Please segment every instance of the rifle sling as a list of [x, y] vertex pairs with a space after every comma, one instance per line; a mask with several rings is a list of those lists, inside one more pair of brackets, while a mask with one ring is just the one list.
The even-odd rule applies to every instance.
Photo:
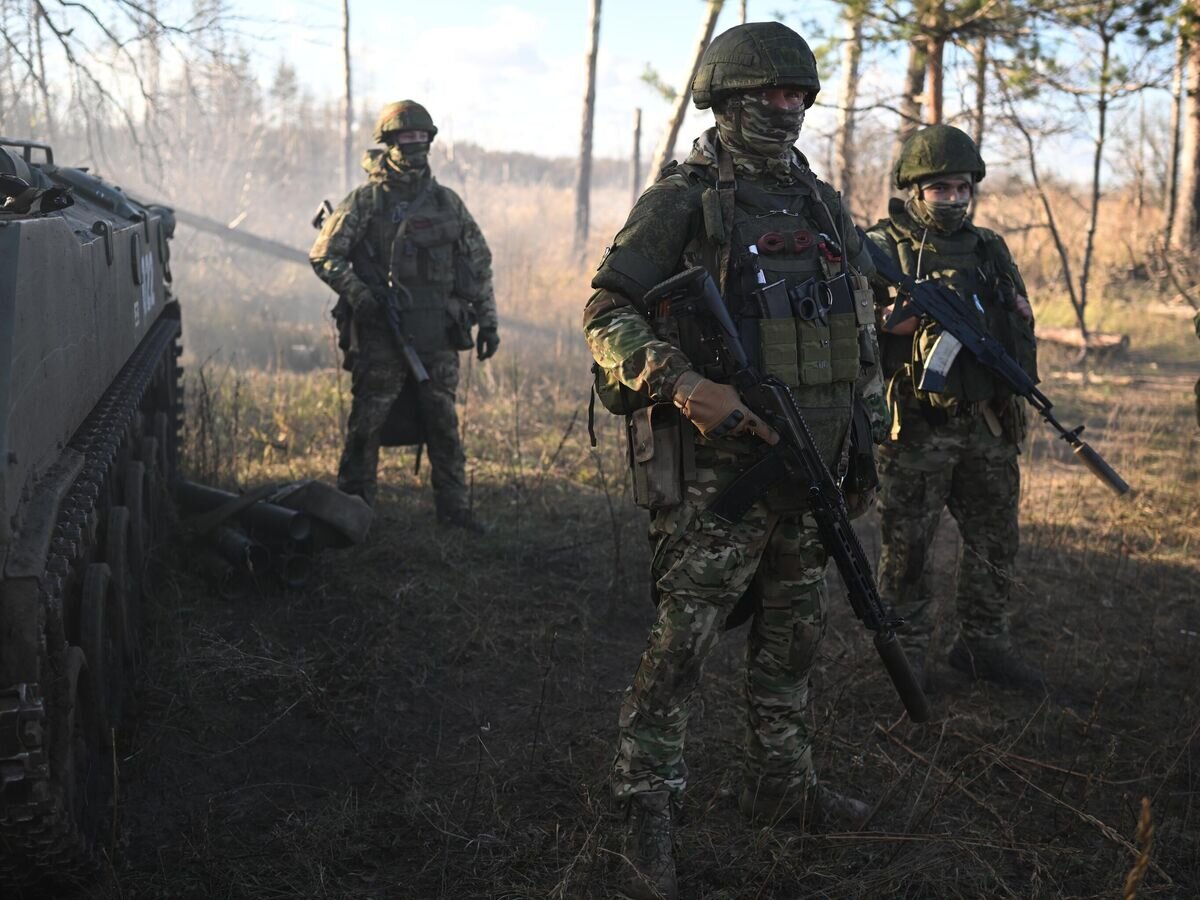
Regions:
[[402, 212], [393, 211], [393, 223], [398, 226], [394, 240], [401, 240], [406, 236], [408, 224], [411, 218], [420, 208], [428, 197], [435, 182], [431, 175]]
[[[393, 223], [397, 226], [392, 243], [404, 239], [410, 219], [421, 207], [431, 192], [435, 180], [431, 175], [402, 212], [394, 212]], [[367, 240], [368, 230], [364, 228], [363, 234], [354, 250], [362, 248], [371, 265], [376, 271], [374, 275], [382, 288], [390, 285], [390, 272], [385, 270], [383, 261], [377, 259], [373, 248]], [[383, 185], [377, 183], [372, 186], [373, 190], [373, 214], [380, 214], [384, 208], [383, 196], [384, 194]]]
[[763, 495], [789, 473], [780, 453], [771, 450], [739, 474], [707, 507], [709, 511], [726, 522], [733, 523], [740, 521], [746, 513]]

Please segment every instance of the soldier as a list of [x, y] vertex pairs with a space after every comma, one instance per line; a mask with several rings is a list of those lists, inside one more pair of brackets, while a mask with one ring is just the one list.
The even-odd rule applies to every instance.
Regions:
[[[492, 281], [491, 255], [481, 231], [459, 197], [431, 176], [427, 154], [438, 131], [425, 107], [407, 99], [383, 107], [373, 138], [387, 147], [367, 151], [362, 164], [368, 175], [367, 183], [353, 190], [326, 220], [309, 256], [317, 275], [339, 293], [339, 326], [349, 324], [343, 345], [352, 374], [352, 406], [338, 476], [338, 488], [374, 503], [381, 433], [396, 400], [414, 376], [385, 321], [382, 306], [389, 286], [402, 297], [402, 327], [430, 378], [417, 392], [416, 405], [429, 454], [438, 522], [479, 533], [484, 529], [470, 509], [455, 403], [459, 372], [458, 350], [475, 348], [479, 360], [489, 359], [500, 345]], [[471, 340], [471, 323], [478, 323], [478, 338]], [[379, 265], [376, 273], [359, 270], [365, 265]]]
[[[929, 551], [944, 506], [957, 521], [962, 539], [957, 578], [958, 637], [949, 654], [950, 666], [1008, 686], [1042, 688], [1042, 675], [1015, 652], [1009, 635], [1008, 606], [1018, 541], [1019, 446], [1026, 432], [1025, 402], [964, 352], [955, 357], [944, 392], [933, 393], [920, 389], [922, 373], [941, 332], [935, 322], [911, 318], [891, 328], [884, 324], [880, 336], [881, 362], [892, 423], [888, 440], [880, 447], [882, 551], [878, 575], [879, 593], [909, 625], [902, 637], [915, 670], [928, 682], [933, 590]], [[973, 141], [957, 128], [937, 124], [920, 130], [904, 144], [893, 175], [897, 188], [909, 190], [908, 199], [892, 199], [888, 217], [874, 226], [868, 236], [914, 278], [937, 278], [952, 286], [1014, 358], [1037, 380], [1032, 314], [1024, 282], [1002, 237], [971, 222], [968, 212], [975, 188], [987, 170]], [[893, 298], [880, 287], [879, 300], [886, 320]]]
[[[874, 323], [869, 261], [834, 190], [814, 177], [806, 158], [792, 146], [820, 87], [814, 55], [800, 36], [779, 22], [740, 25], [721, 34], [707, 48], [692, 87], [697, 108], [714, 110], [717, 125], [699, 136], [684, 164], [671, 163], [638, 201], [598, 268], [583, 325], [596, 365], [598, 394], [610, 411], [629, 414], [638, 500], [652, 510], [650, 534], [657, 620], [621, 708], [611, 788], [627, 811], [626, 857], [632, 866], [629, 889], [634, 897], [678, 897], [671, 831], [688, 775], [683, 757], [689, 700], [728, 617], [745, 595], [752, 605], [744, 690], [748, 709], [739, 808], [750, 820], [862, 824], [868, 808], [816, 781], [807, 713], [810, 669], [826, 626], [825, 572], [827, 557], [805, 499], [792, 484], [777, 484], [737, 523], [723, 522], [707, 506], [779, 437], [738, 398], [715, 322], [680, 304], [648, 308], [643, 299], [651, 287], [690, 266], [704, 265], [717, 281], [759, 367], [789, 382], [829, 466], [843, 472], [856, 378], [860, 375], [860, 332]], [[762, 310], [756, 292], [759, 275], [795, 289], [786, 309]], [[840, 303], [826, 306], [825, 283], [844, 274], [853, 286]]]

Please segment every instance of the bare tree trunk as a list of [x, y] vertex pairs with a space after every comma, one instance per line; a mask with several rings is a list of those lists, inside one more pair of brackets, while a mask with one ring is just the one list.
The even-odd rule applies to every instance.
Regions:
[[580, 154], [576, 193], [574, 247], [576, 253], [581, 255], [585, 252], [589, 227], [590, 186], [593, 148], [593, 131], [596, 85], [596, 68], [601, 11], [601, 0], [590, 0], [589, 29], [589, 40], [585, 63], [585, 93], [583, 101]]
[[748, 11], [747, 9], [748, 5], [748, 0], [740, 0], [740, 24], [746, 24]]
[[1138, 147], [1136, 157], [1134, 161], [1135, 215], [1133, 238], [1130, 247], [1130, 261], [1131, 269], [1139, 266], [1139, 256], [1142, 252], [1142, 235], [1145, 204], [1146, 160], [1146, 135], [1147, 129], [1145, 99], [1145, 93], [1139, 95], [1139, 114]]
[[160, 98], [161, 41], [162, 37], [158, 22], [158, 0], [147, 0], [146, 9], [147, 27], [149, 31], [147, 38], [147, 61], [146, 88], [149, 96], [147, 118], [156, 119]]
[[1011, 121], [1021, 134], [1026, 145], [1027, 159], [1033, 184], [1043, 208], [1047, 226], [1051, 234], [1062, 269], [1063, 280], [1073, 309], [1080, 309], [1071, 270], [1069, 255], [1056, 221], [1048, 194], [1041, 180], [1037, 162], [1037, 152], [1030, 132], [1018, 115], [1015, 105], [1002, 79], [999, 83]]
[[641, 139], [641, 127], [642, 111], [640, 107], [635, 109], [634, 116], [630, 177], [631, 205], [637, 202], [641, 185], [641, 168], [640, 161]]
[[926, 100], [925, 120], [926, 124], [939, 124], [943, 121], [944, 81], [944, 54], [946, 39], [944, 0], [934, 0], [929, 2], [919, 20], [924, 39], [926, 56]]
[[[1196, 183], [1196, 153], [1200, 144], [1200, 121], [1195, 119], [1200, 113], [1196, 92], [1200, 87], [1200, 73], [1198, 69], [1198, 56], [1187, 40], [1185, 24], [1181, 22], [1180, 31], [1175, 43], [1175, 73], [1171, 80], [1171, 147], [1166, 178], [1166, 224], [1163, 245], [1168, 247], [1176, 244], [1176, 229], [1180, 214], [1180, 196], [1189, 196], [1183, 189], [1183, 182], [1187, 182], [1194, 194]], [[1188, 91], [1185, 97], [1183, 90], [1183, 79], [1187, 77]], [[1181, 127], [1186, 120], [1187, 126]]]
[[945, 39], [940, 36], [929, 38], [927, 53], [926, 93], [927, 99], [925, 114], [925, 124], [941, 124], [944, 117], [944, 59]]
[[986, 113], [988, 52], [987, 36], [979, 36], [972, 50], [975, 66], [973, 77], [975, 92], [975, 99], [973, 119], [972, 123], [973, 139], [977, 147], [982, 152]]
[[883, 209], [876, 211], [882, 214], [886, 211], [887, 199], [890, 195], [893, 187], [892, 174], [904, 143], [921, 127], [921, 110], [925, 92], [926, 54], [924, 41], [917, 36], [910, 43], [904, 86], [904, 92], [900, 100], [899, 109], [901, 116], [890, 158], [891, 164], [885, 173], [883, 189], [881, 193]]
[[46, 74], [42, 18], [43, 12], [41, 6], [34, 2], [32, 27], [34, 32], [34, 42], [38, 72], [37, 77], [39, 92], [42, 103], [47, 139], [52, 145], [56, 143], [56, 131], [50, 91]]
[[349, 191], [353, 185], [353, 106], [350, 41], [350, 15], [349, 0], [342, 0], [342, 38], [344, 91], [343, 102], [343, 114], [341, 124], [343, 184], [345, 190]]
[[848, 5], [845, 14], [846, 34], [842, 49], [842, 82], [839, 99], [838, 122], [834, 144], [834, 171], [843, 196], [843, 202], [848, 210], [853, 210], [855, 155], [854, 133], [856, 121], [854, 109], [857, 102], [859, 75], [862, 47], [863, 17], [861, 7]]
[[1088, 333], [1085, 319], [1091, 268], [1101, 192], [1101, 171], [1106, 134], [1111, 67], [1112, 36], [1102, 33], [1102, 52], [1097, 101], [1097, 113], [1098, 117], [1093, 166], [1088, 225], [1080, 280], [1078, 304], [1074, 308], [1086, 353]]
[[644, 187], [649, 187], [658, 176], [660, 170], [674, 154], [675, 145], [682, 122], [691, 98], [691, 84], [697, 72], [702, 55], [711, 40], [719, 14], [723, 5], [723, 0], [708, 0], [701, 25], [700, 33], [684, 85], [677, 93], [673, 109], [666, 128], [653, 157]]

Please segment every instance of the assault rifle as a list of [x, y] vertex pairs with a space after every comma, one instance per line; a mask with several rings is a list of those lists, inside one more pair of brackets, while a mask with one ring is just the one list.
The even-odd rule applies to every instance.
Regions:
[[694, 267], [656, 286], [645, 296], [648, 307], [660, 299], [675, 297], [698, 298], [725, 333], [724, 343], [738, 368], [732, 382], [747, 406], [779, 433], [781, 441], [734, 481], [708, 508], [717, 516], [729, 522], [738, 520], [769, 487], [785, 477], [805, 487], [824, 549], [834, 559], [856, 616], [874, 633], [874, 644], [912, 722], [926, 722], [930, 715], [927, 699], [913, 674], [894, 630], [903, 622], [887, 612], [877, 591], [871, 566], [849, 520], [842, 492], [826, 465], [790, 388], [775, 376], [761, 375], [751, 366], [737, 330], [717, 286], [704, 268]]
[[[392, 283], [384, 268], [376, 259], [366, 241], [359, 241], [351, 253], [351, 261], [354, 271], [380, 301], [381, 309], [391, 335], [412, 376], [418, 384], [430, 381], [427, 370], [405, 334], [402, 321], [402, 310], [405, 304], [399, 299], [402, 293], [407, 304], [411, 305], [411, 293], [402, 285]], [[314, 228], [320, 229], [328, 215], [332, 214], [333, 208], [328, 200], [323, 200], [312, 220]], [[342, 319], [350, 314], [346, 308], [340, 315], [336, 306], [333, 315], [338, 322], [339, 332], [343, 329]], [[344, 302], [339, 300], [339, 307]]]
[[908, 303], [898, 304], [886, 324], [888, 328], [917, 314], [928, 316], [941, 326], [943, 333], [936, 341], [920, 388], [937, 393], [944, 387], [946, 376], [960, 349], [965, 349], [981, 364], [1008, 385], [1014, 393], [1025, 398], [1041, 416], [1072, 448], [1076, 455], [1089, 471], [1119, 495], [1130, 492], [1130, 487], [1114, 469], [1086, 442], [1079, 437], [1085, 426], [1067, 430], [1052, 413], [1052, 403], [1037, 387], [1033, 378], [1007, 353], [999, 342], [980, 327], [974, 317], [965, 310], [963, 298], [948, 286], [936, 280], [917, 281], [902, 273], [892, 258], [859, 229], [860, 239], [868, 250], [880, 277], [896, 286]]

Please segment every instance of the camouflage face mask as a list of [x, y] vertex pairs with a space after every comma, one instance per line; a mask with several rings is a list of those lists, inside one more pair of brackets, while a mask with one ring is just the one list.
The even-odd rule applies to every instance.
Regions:
[[430, 145], [427, 141], [423, 143], [402, 143], [392, 144], [387, 151], [388, 160], [395, 169], [402, 171], [410, 171], [425, 168], [428, 164], [428, 157]]
[[918, 219], [939, 233], [950, 234], [960, 229], [965, 221], [969, 208], [969, 201], [929, 201], [919, 198], [914, 198], [914, 211]]
[[785, 158], [798, 139], [804, 122], [805, 109], [782, 109], [771, 104], [762, 95], [745, 94], [730, 98], [715, 116], [720, 140], [733, 151], [768, 159]]

